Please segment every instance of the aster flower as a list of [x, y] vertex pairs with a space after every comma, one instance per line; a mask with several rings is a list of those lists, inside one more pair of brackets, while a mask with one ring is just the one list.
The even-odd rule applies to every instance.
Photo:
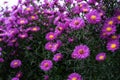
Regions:
[[76, 73], [71, 73], [68, 77], [68, 79], [66, 80], [82, 80], [82, 78], [80, 74]]
[[31, 31], [36, 32], [40, 30], [40, 27], [36, 26], [35, 27], [31, 27], [30, 30]]
[[49, 71], [53, 66], [53, 64], [51, 60], [44, 60], [40, 63], [39, 67], [44, 71]]
[[44, 78], [44, 80], [49, 80], [49, 76], [47, 75], [45, 75]]
[[102, 32], [104, 32], [108, 35], [114, 34], [116, 31], [116, 26], [114, 25], [110, 26], [108, 25], [104, 25], [102, 29]]
[[29, 6], [25, 8], [25, 12], [31, 12], [35, 9], [34, 8], [33, 6]]
[[105, 14], [105, 11], [101, 10], [103, 9], [98, 9], [97, 11], [101, 17]]
[[57, 35], [60, 35], [65, 29], [65, 24], [61, 23], [60, 23], [56, 26], [55, 31], [56, 36]]
[[117, 40], [113, 40], [108, 42], [106, 48], [107, 46], [107, 50], [114, 52], [115, 50], [119, 49], [119, 41]]
[[46, 40], [52, 40], [56, 39], [56, 36], [54, 32], [50, 32], [46, 34]]
[[60, 47], [62, 44], [63, 43], [59, 40], [58, 39], [56, 43], [53, 43], [51, 50], [52, 52], [56, 52]]
[[81, 44], [81, 45], [75, 47], [75, 48], [71, 56], [73, 57], [71, 58], [78, 59], [83, 59], [87, 58], [90, 54], [90, 50], [89, 50], [88, 46], [84, 45]]
[[20, 24], [27, 24], [28, 22], [29, 21], [25, 18], [21, 18], [17, 20], [17, 23]]
[[81, 12], [79, 6], [76, 6], [72, 8], [72, 12], [75, 14], [79, 14]]
[[63, 57], [64, 56], [60, 53], [58, 53], [54, 55], [53, 60], [57, 62], [61, 60]]
[[16, 75], [17, 78], [21, 78], [22, 76], [22, 72], [18, 72]]
[[100, 54], [99, 52], [96, 56], [96, 60], [98, 61], [102, 61], [106, 59], [106, 53], [102, 52]]
[[106, 20], [104, 25], [106, 25], [111, 26], [116, 24], [116, 20], [114, 16], [113, 18], [110, 18]]
[[30, 20], [37, 20], [38, 18], [38, 16], [36, 15], [32, 15], [31, 17], [30, 15]]
[[51, 50], [53, 46], [53, 43], [51, 42], [47, 42], [45, 45], [45, 49], [47, 50]]
[[90, 11], [90, 7], [88, 6], [84, 6], [79, 10], [82, 12], [89, 12]]
[[101, 32], [100, 35], [101, 38], [105, 39], [109, 37], [109, 35], [105, 32]]
[[11, 61], [10, 66], [12, 68], [17, 68], [21, 66], [22, 64], [21, 60], [17, 59], [15, 59]]
[[119, 40], [119, 38], [120, 38], [118, 34], [112, 34], [114, 35], [110, 35], [108, 39], [110, 41], [115, 40]]
[[116, 16], [117, 23], [120, 24], [120, 14], [119, 12]]
[[0, 58], [0, 63], [4, 62], [4, 59], [2, 58]]
[[19, 80], [19, 78], [15, 77], [10, 80]]
[[90, 6], [86, 3], [82, 3], [78, 4], [78, 5], [81, 12], [89, 12], [90, 8]]
[[27, 36], [28, 38], [28, 34], [26, 33], [21, 33], [17, 35], [19, 36], [18, 37], [22, 39], [26, 38]]
[[85, 23], [83, 19], [79, 17], [74, 18], [72, 21], [71, 21], [69, 25], [71, 28], [76, 30], [79, 29], [83, 28], [85, 25]]
[[88, 23], [95, 24], [100, 22], [101, 21], [101, 17], [99, 13], [95, 10], [91, 11], [85, 15], [86, 19], [88, 22]]

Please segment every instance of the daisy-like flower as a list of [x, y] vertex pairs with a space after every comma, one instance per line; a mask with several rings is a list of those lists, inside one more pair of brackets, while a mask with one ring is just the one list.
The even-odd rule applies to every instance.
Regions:
[[0, 58], [0, 63], [4, 62], [4, 59], [2, 58]]
[[22, 64], [21, 60], [17, 59], [13, 59], [15, 60], [12, 60], [11, 64], [10, 62], [10, 67], [13, 68], [17, 68], [21, 66]]
[[61, 23], [60, 23], [56, 26], [55, 31], [56, 35], [60, 35], [64, 30], [65, 28], [65, 24]]
[[53, 43], [51, 42], [47, 42], [45, 45], [45, 49], [47, 50], [51, 50], [53, 46]]
[[83, 19], [79, 17], [75, 18], [74, 18], [69, 25], [71, 28], [77, 30], [83, 28], [85, 25], [85, 23]]
[[87, 58], [90, 54], [90, 50], [89, 50], [88, 46], [84, 45], [81, 44], [81, 45], [75, 47], [75, 48], [71, 56], [72, 58], [77, 59], [83, 59]]
[[118, 34], [112, 34], [114, 35], [110, 35], [108, 39], [109, 41], [114, 40], [118, 40], [120, 38]]
[[58, 53], [54, 55], [53, 60], [56, 62], [60, 61], [63, 57], [64, 56], [60, 53]]
[[110, 18], [105, 21], [105, 25], [111, 26], [116, 24], [116, 20], [114, 16], [113, 18]]
[[25, 12], [30, 12], [34, 10], [34, 7], [33, 6], [29, 6], [25, 8]]
[[96, 60], [98, 61], [102, 61], [106, 59], [106, 53], [102, 52], [100, 54], [99, 52], [96, 56]]
[[116, 19], [118, 24], [120, 24], [120, 13], [116, 15]]
[[49, 80], [49, 76], [48, 75], [44, 75], [44, 80]]
[[17, 23], [20, 24], [27, 24], [28, 22], [29, 21], [25, 18], [21, 18], [17, 20]]
[[36, 32], [40, 30], [40, 27], [36, 26], [35, 27], [31, 27], [30, 30], [31, 31]]
[[17, 36], [22, 39], [23, 39], [29, 36], [28, 35], [27, 33], [21, 33]]
[[75, 6], [72, 8], [72, 12], [75, 14], [79, 14], [81, 12], [79, 6]]
[[116, 31], [116, 26], [114, 25], [110, 26], [108, 25], [104, 25], [102, 28], [102, 32], [107, 34], [108, 35], [114, 34]]
[[53, 64], [51, 60], [44, 60], [40, 63], [39, 67], [44, 71], [49, 71], [53, 66]]
[[81, 12], [89, 12], [90, 8], [88, 4], [86, 3], [82, 3], [78, 4], [78, 5]]
[[46, 40], [49, 40], [47, 41], [52, 40], [56, 39], [56, 36], [54, 32], [50, 32], [46, 34]]
[[30, 15], [30, 20], [37, 20], [38, 18], [38, 16], [36, 15], [32, 15], [31, 17]]
[[87, 7], [85, 6], [81, 8], [80, 11], [85, 12], [89, 12], [90, 11], [90, 7], [88, 5]]
[[101, 38], [105, 39], [109, 37], [109, 35], [105, 32], [101, 32], [100, 35]]
[[107, 46], [107, 50], [114, 52], [115, 50], [119, 49], [119, 41], [117, 40], [113, 40], [108, 42], [106, 48]]
[[101, 21], [101, 17], [99, 13], [95, 10], [94, 10], [92, 11], [91, 11], [85, 15], [86, 17], [86, 21], [87, 19], [88, 23], [95, 24], [100, 22]]
[[53, 43], [51, 50], [52, 52], [56, 52], [60, 47], [62, 44], [63, 43], [59, 40], [58, 39], [56, 43]]
[[15, 77], [14, 77], [10, 80], [19, 80], [19, 78]]
[[82, 78], [80, 74], [76, 73], [71, 73], [68, 77], [68, 79], [66, 80], [82, 80]]
[[17, 78], [21, 78], [22, 76], [22, 72], [18, 72], [16, 75]]
[[97, 10], [97, 11], [101, 17], [102, 16], [105, 14], [105, 11], [101, 9]]

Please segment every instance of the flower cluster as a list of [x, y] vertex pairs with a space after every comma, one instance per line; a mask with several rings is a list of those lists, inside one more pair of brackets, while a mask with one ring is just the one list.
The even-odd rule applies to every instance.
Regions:
[[[22, 78], [28, 80], [34, 80], [42, 79], [44, 75], [44, 80], [58, 80], [53, 77], [55, 77], [60, 80], [64, 80], [63, 77], [67, 80], [84, 80], [82, 79], [88, 80], [88, 78], [84, 78], [83, 74], [88, 72], [82, 73], [83, 70], [79, 71], [77, 70], [89, 67], [84, 65], [84, 61], [86, 61], [85, 64], [90, 63], [91, 59], [97, 61], [93, 64], [105, 61], [108, 57], [107, 56], [108, 53], [114, 53], [118, 51], [120, 46], [120, 33], [119, 29], [120, 21], [120, 8], [114, 8], [112, 5], [113, 12], [106, 9], [106, 5], [104, 0], [41, 0], [29, 0], [21, 1], [23, 0], [18, 0], [18, 4], [13, 6], [12, 5], [12, 9], [6, 8], [0, 11], [0, 62], [3, 64], [9, 63], [10, 70], [12, 70], [11, 74], [10, 79], [13, 80], [22, 80]], [[116, 6], [118, 6], [120, 2], [115, 2]], [[77, 61], [82, 63], [76, 65]], [[58, 74], [60, 76], [62, 73], [62, 77], [58, 78]], [[16, 73], [14, 70], [20, 70]], [[9, 67], [5, 65], [7, 69]], [[14, 77], [13, 74], [17, 74]], [[6, 78], [5, 78], [5, 80], [10, 80]], [[109, 14], [111, 16], [108, 16], [108, 12]], [[91, 65], [94, 62], [92, 61]], [[37, 75], [39, 78], [37, 79]]]

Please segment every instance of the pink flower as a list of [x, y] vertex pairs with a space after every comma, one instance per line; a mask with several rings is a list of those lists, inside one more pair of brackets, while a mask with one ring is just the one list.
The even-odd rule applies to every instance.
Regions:
[[39, 67], [44, 71], [49, 71], [53, 66], [53, 64], [51, 60], [44, 60], [40, 63]]
[[72, 58], [77, 59], [83, 59], [87, 58], [90, 54], [90, 50], [89, 50], [88, 46], [84, 45], [81, 44], [81, 45], [76, 46], [72, 54], [71, 55]]

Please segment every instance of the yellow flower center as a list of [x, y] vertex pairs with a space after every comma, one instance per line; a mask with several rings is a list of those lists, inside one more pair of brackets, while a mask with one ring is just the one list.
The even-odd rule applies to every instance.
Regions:
[[112, 25], [113, 23], [112, 19], [111, 21], [108, 22], [109, 25]]
[[18, 63], [19, 62], [15, 62], [14, 65], [17, 65]]
[[100, 13], [100, 16], [104, 15], [102, 14], [104, 13]]
[[62, 56], [57, 56], [57, 59], [60, 59], [61, 57]]
[[44, 66], [47, 67], [49, 66], [48, 63], [44, 63]]
[[23, 38], [26, 36], [24, 34], [20, 36]]
[[110, 37], [113, 39], [116, 39], [117, 37], [118, 36], [114, 35]]
[[77, 78], [75, 77], [73, 77], [72, 80], [77, 80]]
[[49, 48], [53, 48], [52, 47], [51, 43], [50, 45], [48, 45]]
[[58, 29], [60, 32], [63, 28], [62, 27], [58, 27]]
[[80, 9], [83, 5], [81, 4], [79, 4]]
[[111, 27], [107, 27], [106, 30], [107, 31], [109, 32], [113, 29]]
[[30, 8], [26, 8], [27, 11], [30, 11]]
[[79, 23], [77, 20], [73, 23], [76, 25], [80, 24]]
[[92, 15], [91, 18], [92, 20], [96, 20], [96, 16], [94, 15]]
[[83, 12], [87, 12], [89, 10], [85, 8], [84, 7]]
[[104, 59], [104, 56], [100, 55], [102, 56], [99, 56], [99, 59], [102, 60]]
[[10, 42], [15, 42], [17, 40], [14, 39]]
[[119, 16], [118, 14], [117, 19], [120, 20], [120, 15]]
[[111, 44], [111, 46], [110, 47], [114, 49], [115, 48], [118, 46], [115, 44]]
[[0, 42], [4, 39], [0, 38]]
[[50, 40], [51, 39], [55, 37], [53, 35], [49, 35]]
[[32, 19], [35, 19], [35, 16], [31, 16]]
[[31, 30], [36, 31], [37, 31], [37, 28], [35, 27]]
[[20, 23], [22, 24], [26, 21], [23, 20], [21, 20]]
[[77, 52], [80, 54], [84, 54], [84, 50], [81, 49]]

